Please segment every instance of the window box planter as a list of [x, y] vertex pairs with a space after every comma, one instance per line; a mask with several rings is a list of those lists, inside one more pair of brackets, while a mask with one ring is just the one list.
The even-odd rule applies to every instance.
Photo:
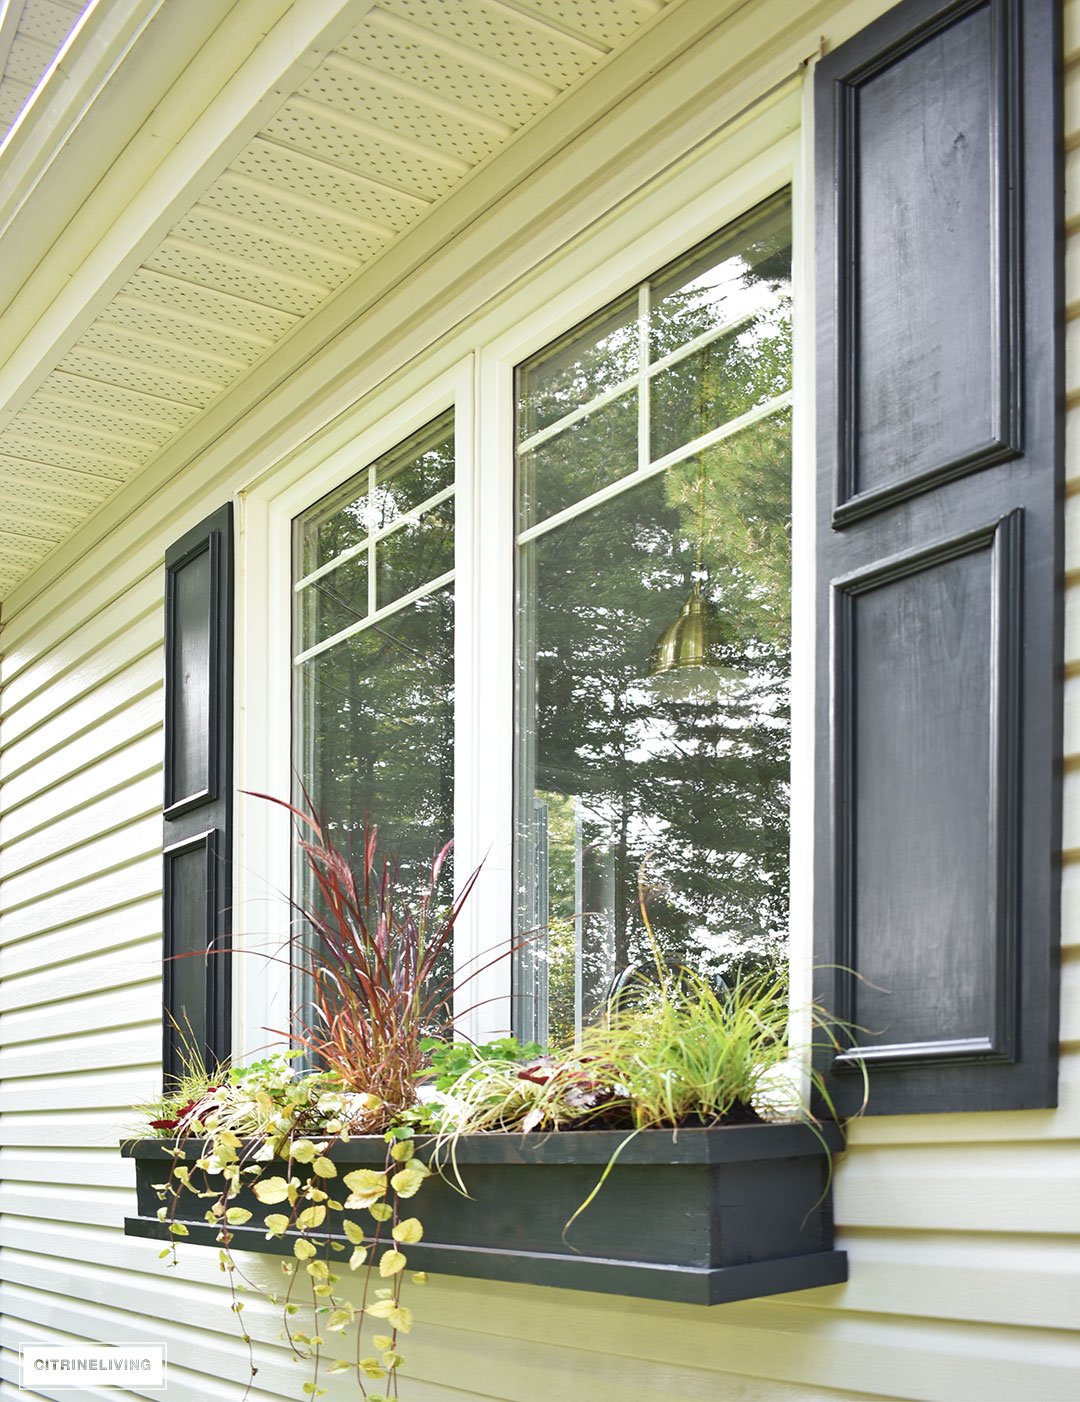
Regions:
[[[425, 1229], [424, 1242], [409, 1248], [410, 1268], [457, 1275], [661, 1299], [707, 1305], [837, 1283], [847, 1280], [847, 1254], [834, 1249], [828, 1155], [842, 1151], [842, 1137], [835, 1127], [821, 1128], [826, 1147], [806, 1125], [776, 1123], [689, 1130], [640, 1132], [623, 1150], [599, 1194], [563, 1236], [565, 1224], [594, 1188], [610, 1158], [627, 1135], [617, 1131], [565, 1132], [543, 1136], [477, 1135], [461, 1139], [456, 1153], [469, 1198], [436, 1176], [425, 1184], [415, 1203]], [[156, 1220], [160, 1203], [153, 1188], [169, 1159], [161, 1139], [126, 1143], [122, 1152], [136, 1163], [138, 1214], [124, 1222], [127, 1235], [171, 1240], [166, 1224]], [[282, 1253], [293, 1250], [290, 1238], [268, 1240], [256, 1223], [269, 1211], [246, 1189], [233, 1202], [254, 1211], [254, 1221], [232, 1230], [232, 1249]], [[380, 1138], [359, 1138], [330, 1151], [342, 1174], [358, 1167], [383, 1168], [386, 1147]], [[203, 1220], [207, 1201], [183, 1193], [175, 1217], [189, 1227], [188, 1241], [216, 1245], [217, 1229]], [[333, 1212], [327, 1219], [329, 1240], [346, 1241]]]

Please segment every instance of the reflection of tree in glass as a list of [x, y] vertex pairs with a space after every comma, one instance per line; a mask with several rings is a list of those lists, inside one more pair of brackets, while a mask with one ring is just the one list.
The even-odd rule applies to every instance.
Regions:
[[406, 890], [418, 885], [435, 852], [453, 829], [453, 604], [451, 591], [443, 589], [302, 664], [309, 717], [308, 766], [301, 776], [339, 845], [343, 835], [358, 832], [365, 818], [378, 824], [382, 849], [396, 856]]

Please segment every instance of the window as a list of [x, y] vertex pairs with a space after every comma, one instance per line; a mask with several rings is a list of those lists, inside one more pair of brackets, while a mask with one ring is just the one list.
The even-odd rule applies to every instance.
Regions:
[[294, 529], [294, 764], [300, 792], [326, 820], [343, 848], [367, 818], [379, 824], [383, 851], [393, 850], [406, 887], [422, 881], [436, 838], [453, 830], [453, 711], [455, 454], [453, 413], [447, 411], [296, 518]]
[[[564, 1037], [598, 1014], [623, 971], [653, 964], [638, 910], [639, 873], [648, 890], [652, 922], [667, 960], [719, 974], [784, 955], [788, 920], [791, 434], [791, 224], [789, 199], [780, 194], [676, 261], [521, 365], [516, 376], [517, 502], [517, 918], [516, 1025], [524, 1038]], [[693, 640], [705, 642], [702, 657], [687, 653]]]
[[[485, 209], [461, 238], [485, 276], [448, 282], [445, 302], [405, 284], [332, 344], [344, 358], [318, 395], [298, 379], [288, 423], [258, 441], [239, 509], [237, 725], [221, 704], [221, 816], [205, 831], [205, 880], [178, 882], [165, 927], [202, 937], [230, 882], [241, 944], [280, 946], [290, 911], [273, 879], [288, 867], [288, 827], [271, 805], [236, 804], [239, 860], [230, 859], [228, 769], [234, 739], [239, 789], [284, 794], [292, 782], [291, 758], [325, 800], [382, 804], [416, 834], [418, 811], [448, 823], [452, 799], [458, 873], [487, 865], [459, 933], [462, 964], [541, 926], [516, 963], [519, 1029], [568, 1028], [594, 1008], [614, 975], [642, 954], [631, 901], [634, 861], [650, 852], [653, 909], [672, 957], [701, 957], [710, 968], [778, 946], [790, 903], [795, 1005], [808, 998], [813, 962], [818, 999], [870, 1030], [849, 1060], [873, 1062], [875, 1113], [1049, 1105], [1056, 1093], [1060, 804], [1063, 336], [1054, 6], [935, 4], [898, 5], [817, 64], [813, 96], [795, 74], [753, 111], [692, 113], [659, 142], [620, 112], [610, 129], [649, 153], [599, 177], [570, 212], [557, 203], [513, 232]], [[379, 520], [369, 499], [414, 435], [454, 408], [453, 676], [448, 665], [450, 573], [416, 572], [380, 594], [379, 555], [420, 530], [438, 492]], [[435, 787], [416, 808], [390, 711], [357, 702], [400, 687], [399, 718], [417, 701], [402, 652], [375, 678], [376, 640], [394, 619], [399, 640], [424, 619], [440, 634], [440, 695], [452, 697]], [[716, 607], [715, 689], [673, 687], [678, 619]], [[219, 628], [176, 614], [170, 656], [198, 644], [224, 698], [232, 675], [228, 569], [221, 569]], [[814, 314], [796, 320], [795, 473], [787, 475], [788, 389], [780, 360], [790, 312], [780, 187], [794, 186], [794, 296]], [[243, 1043], [287, 1019], [284, 980], [236, 963]], [[484, 972], [469, 1033], [486, 1036], [509, 1025], [510, 960]], [[289, 570], [294, 521], [341, 518], [342, 547]], [[336, 713], [325, 678], [332, 659], [354, 666], [360, 690]], [[791, 489], [793, 625], [784, 618], [779, 574]], [[737, 299], [707, 296], [714, 271], [743, 260]], [[964, 120], [965, 148], [927, 118], [948, 98]], [[789, 743], [792, 857], [783, 865]], [[796, 130], [812, 109], [814, 150]], [[211, 519], [177, 553], [215, 534]], [[787, 645], [795, 690], [785, 700]], [[174, 843], [166, 860], [195, 860]]]
[[[647, 960], [637, 907], [638, 872], [645, 865], [654, 922], [668, 958], [720, 974], [785, 953], [788, 904], [791, 436], [791, 219], [789, 198], [781, 193], [701, 243], [520, 365], [516, 375], [516, 821], [514, 866], [520, 951], [515, 961], [512, 1024], [523, 1038], [565, 1036], [597, 1012], [619, 972]], [[412, 433], [295, 517], [293, 530], [294, 764], [300, 788], [343, 840], [370, 816], [399, 861], [403, 886], [417, 885], [434, 849], [454, 830], [454, 415], [448, 410]], [[708, 665], [688, 667], [670, 654], [688, 618], [705, 632]], [[468, 626], [483, 633], [484, 611], [472, 610]]]

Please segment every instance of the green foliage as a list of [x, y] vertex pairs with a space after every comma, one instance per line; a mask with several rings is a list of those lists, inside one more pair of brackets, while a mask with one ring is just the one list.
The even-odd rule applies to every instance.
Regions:
[[[423, 1238], [423, 1227], [411, 1203], [431, 1172], [416, 1154], [410, 1126], [398, 1124], [387, 1134], [384, 1170], [361, 1169], [339, 1175], [332, 1150], [385, 1108], [374, 1096], [345, 1089], [337, 1071], [298, 1072], [291, 1052], [221, 1073], [216, 1084], [202, 1087], [191, 1111], [180, 1118], [173, 1132], [176, 1143], [166, 1181], [158, 1185], [159, 1215], [174, 1243], [161, 1254], [175, 1258], [176, 1239], [190, 1234], [179, 1213], [189, 1218], [205, 1204], [205, 1220], [217, 1229], [221, 1267], [229, 1283], [231, 1303], [250, 1362], [249, 1392], [256, 1374], [251, 1339], [240, 1319], [244, 1306], [241, 1291], [254, 1289], [282, 1310], [283, 1336], [296, 1359], [309, 1362], [313, 1373], [303, 1385], [304, 1395], [323, 1396], [319, 1381], [327, 1336], [353, 1335], [347, 1357], [332, 1358], [327, 1373], [352, 1373], [363, 1396], [363, 1379], [385, 1378], [388, 1399], [398, 1397], [399, 1340], [412, 1330], [412, 1312], [401, 1302], [410, 1246]], [[293, 1254], [283, 1259], [284, 1292], [258, 1285], [244, 1274], [232, 1254], [236, 1228], [265, 1227], [267, 1240], [290, 1239]], [[325, 1235], [327, 1212], [338, 1211], [352, 1252], [336, 1271], [333, 1253], [343, 1248]], [[361, 1304], [355, 1305], [339, 1286], [355, 1272], [362, 1272]], [[365, 1326], [370, 1326], [379, 1357], [362, 1357]], [[254, 1210], [235, 1201], [250, 1192]], [[423, 1284], [422, 1273], [411, 1273], [412, 1284]]]

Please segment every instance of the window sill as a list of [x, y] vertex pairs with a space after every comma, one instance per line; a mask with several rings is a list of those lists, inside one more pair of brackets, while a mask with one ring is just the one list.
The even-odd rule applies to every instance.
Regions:
[[[410, 1268], [463, 1276], [709, 1305], [843, 1282], [848, 1277], [846, 1252], [834, 1250], [829, 1156], [843, 1149], [840, 1133], [832, 1127], [820, 1131], [830, 1153], [805, 1124], [768, 1124], [639, 1134], [627, 1144], [599, 1194], [563, 1237], [564, 1225], [592, 1191], [625, 1133], [608, 1131], [566, 1132], [548, 1136], [487, 1135], [463, 1137], [456, 1156], [469, 1198], [437, 1177], [425, 1185], [415, 1207], [426, 1229], [424, 1243], [409, 1248]], [[167, 1225], [157, 1220], [159, 1202], [151, 1184], [161, 1181], [166, 1140], [140, 1140], [125, 1145], [122, 1153], [136, 1161], [138, 1215], [125, 1219], [125, 1234], [171, 1241]], [[359, 1138], [331, 1151], [340, 1171], [384, 1165], [385, 1144], [378, 1138]], [[183, 1195], [175, 1217], [190, 1229], [186, 1241], [217, 1246], [217, 1229], [204, 1222], [205, 1201]], [[291, 1254], [291, 1239], [268, 1239], [260, 1227], [233, 1228], [233, 1249]], [[268, 1211], [247, 1191], [235, 1201], [259, 1214]], [[345, 1235], [332, 1228], [329, 1239], [345, 1243]]]

